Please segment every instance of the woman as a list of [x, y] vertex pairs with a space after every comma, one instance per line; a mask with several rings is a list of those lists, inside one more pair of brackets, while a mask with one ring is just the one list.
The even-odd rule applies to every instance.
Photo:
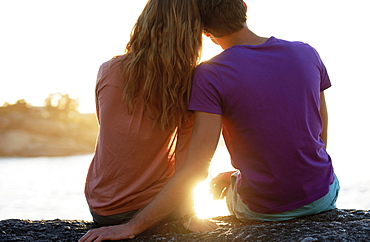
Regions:
[[201, 38], [202, 30], [196, 0], [149, 0], [132, 31], [130, 40], [127, 46], [125, 55], [116, 57], [101, 66], [98, 75], [96, 91], [97, 114], [100, 126], [100, 130], [95, 155], [90, 166], [87, 177], [85, 191], [86, 198], [94, 221], [100, 226], [117, 225], [128, 221], [141, 208], [148, 204], [162, 188], [173, 174], [175, 169], [181, 166], [181, 161], [185, 159], [187, 146], [190, 136], [192, 125], [192, 119], [186, 111], [191, 87], [193, 71], [198, 62], [201, 45]]

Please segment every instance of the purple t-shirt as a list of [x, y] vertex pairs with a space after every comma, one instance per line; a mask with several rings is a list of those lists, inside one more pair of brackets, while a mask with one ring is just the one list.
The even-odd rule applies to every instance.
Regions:
[[189, 106], [189, 110], [220, 114], [223, 120], [223, 135], [230, 154], [233, 166], [242, 172], [237, 181], [237, 190], [243, 201], [254, 212], [270, 214], [292, 210], [313, 202], [327, 194], [333, 179], [333, 169], [331, 159], [324, 148], [324, 144], [320, 137], [322, 130], [322, 122], [320, 114], [320, 92], [330, 87], [331, 85], [326, 69], [317, 52], [310, 46], [301, 42], [289, 42], [271, 37], [264, 44], [256, 46], [244, 45], [233, 46], [212, 59], [203, 63], [196, 69], [191, 97]]

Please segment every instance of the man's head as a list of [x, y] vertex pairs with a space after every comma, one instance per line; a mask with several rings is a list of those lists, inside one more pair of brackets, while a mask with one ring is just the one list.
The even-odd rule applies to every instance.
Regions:
[[243, 0], [198, 0], [199, 7], [203, 26], [205, 34], [209, 33], [210, 34], [217, 38], [223, 37], [238, 31], [243, 28], [243, 25], [246, 21], [246, 7]]

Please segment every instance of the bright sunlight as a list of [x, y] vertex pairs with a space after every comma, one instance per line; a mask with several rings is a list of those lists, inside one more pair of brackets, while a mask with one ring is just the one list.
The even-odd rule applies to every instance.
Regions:
[[198, 184], [194, 190], [195, 204], [195, 210], [199, 218], [209, 218], [213, 217], [229, 215], [229, 212], [226, 205], [225, 199], [221, 200], [213, 200], [213, 196], [209, 191], [209, 181], [220, 173], [222, 172], [236, 170], [231, 165], [230, 158], [229, 154], [225, 145], [221, 137], [218, 147], [212, 160], [211, 165], [209, 170], [209, 174], [208, 178], [204, 181]]

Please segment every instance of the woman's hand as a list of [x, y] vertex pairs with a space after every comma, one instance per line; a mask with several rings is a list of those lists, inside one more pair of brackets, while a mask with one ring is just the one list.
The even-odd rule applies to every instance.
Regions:
[[183, 223], [183, 226], [188, 230], [194, 233], [196, 233], [208, 231], [213, 231], [219, 227], [216, 223], [207, 219], [199, 219], [198, 217], [194, 216], [192, 217], [191, 217]]
[[230, 172], [226, 172], [218, 174], [217, 176], [210, 181], [210, 191], [213, 196], [214, 199], [216, 200], [220, 200], [224, 198], [229, 187], [231, 182], [230, 179], [231, 175], [236, 172], [234, 171], [228, 171]]
[[103, 227], [96, 229], [91, 230], [86, 233], [79, 241], [80, 242], [89, 242], [91, 241], [98, 242], [106, 240], [114, 240], [131, 239], [135, 237], [132, 233], [130, 228], [126, 224], [122, 224], [120, 225], [111, 226], [107, 227]]

